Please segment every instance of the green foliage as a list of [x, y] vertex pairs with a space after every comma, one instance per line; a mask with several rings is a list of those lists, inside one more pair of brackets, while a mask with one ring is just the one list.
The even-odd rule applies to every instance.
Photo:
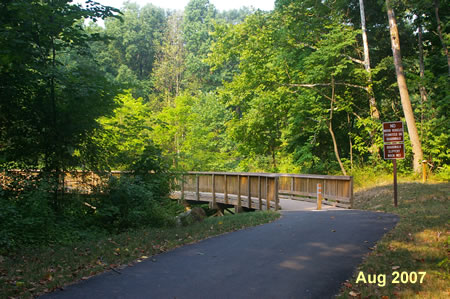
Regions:
[[[386, 168], [386, 163], [381, 160], [382, 139], [381, 122], [371, 118], [368, 102], [369, 98], [368, 89], [372, 85], [381, 114], [381, 121], [389, 121], [403, 118], [395, 80], [388, 32], [385, 25], [385, 15], [378, 3], [366, 3], [373, 73], [372, 84], [362, 64], [358, 61], [362, 51], [361, 46], [359, 4], [348, 6], [348, 2], [277, 1], [276, 9], [269, 13], [256, 13], [246, 18], [242, 24], [217, 26], [215, 33], [217, 39], [213, 44], [208, 60], [214, 70], [228, 63], [237, 64], [239, 69], [232, 78], [219, 89], [222, 99], [229, 108], [236, 111], [234, 120], [227, 124], [228, 135], [237, 141], [239, 154], [245, 157], [240, 169], [260, 169], [277, 171], [276, 156], [294, 163], [290, 168], [306, 172], [335, 173], [338, 168], [329, 129], [333, 128], [339, 154], [347, 169], [353, 168], [353, 163], [369, 164], [373, 167]], [[448, 163], [448, 133], [440, 130], [448, 131], [447, 117], [443, 111], [448, 93], [448, 78], [439, 76], [441, 83], [428, 87], [428, 101], [422, 109], [424, 151], [433, 164], [442, 165]], [[416, 28], [406, 21], [407, 16], [401, 14], [400, 29], [402, 43], [417, 44], [411, 37]], [[401, 171], [409, 171], [412, 160], [410, 144], [406, 142], [407, 158], [399, 164]], [[417, 57], [407, 56], [417, 54], [404, 50], [405, 60], [411, 73], [419, 71], [410, 61], [417, 61]], [[430, 58], [434, 55], [430, 47]]]
[[[18, 193], [2, 190], [0, 194], [0, 248], [0, 252], [14, 249], [18, 247], [25, 246], [45, 244], [58, 240], [58, 233], [64, 230], [55, 223], [63, 224], [58, 219], [57, 214], [54, 212], [52, 198], [52, 186], [44, 181], [38, 182], [36, 186], [34, 182], [20, 180], [20, 185], [24, 190]], [[15, 185], [19, 187], [18, 180], [8, 185], [11, 187]]]
[[[286, 157], [292, 155], [288, 160], [295, 161], [296, 165], [290, 168], [316, 172], [332, 172], [336, 170], [337, 163], [324, 162], [333, 158], [332, 145], [329, 135], [328, 123], [333, 121], [338, 142], [345, 155], [348, 151], [346, 147], [342, 148], [342, 143], [347, 141], [346, 134], [348, 130], [347, 119], [353, 109], [360, 104], [360, 98], [366, 95], [358, 90], [359, 85], [351, 86], [346, 83], [352, 79], [359, 83], [362, 79], [359, 70], [347, 56], [354, 55], [356, 31], [350, 26], [342, 24], [342, 18], [336, 13], [327, 18], [321, 17], [331, 12], [326, 6], [317, 3], [317, 13], [305, 18], [300, 17], [311, 9], [308, 2], [290, 4], [282, 10], [271, 13], [256, 13], [246, 18], [245, 23], [234, 26], [219, 27], [217, 31], [218, 39], [213, 46], [213, 51], [208, 60], [215, 67], [220, 67], [228, 61], [238, 61], [240, 72], [236, 73], [231, 82], [225, 84], [220, 93], [227, 106], [236, 110], [235, 119], [227, 124], [229, 134], [239, 146], [238, 151], [245, 157], [262, 155], [272, 157], [263, 169], [277, 171], [277, 156]], [[332, 96], [332, 80], [336, 81], [333, 120], [329, 114], [330, 100]]]
[[435, 177], [440, 180], [449, 182], [450, 180], [450, 165], [446, 164], [437, 171]]
[[57, 209], [55, 209], [55, 186], [43, 177], [39, 178], [12, 177], [12, 180], [0, 193], [0, 254], [23, 247], [39, 247], [55, 243], [62, 244], [68, 244], [95, 237], [110, 232], [116, 233], [132, 228], [169, 226], [174, 224], [174, 217], [184, 208], [168, 198], [171, 177], [157, 156], [160, 152], [152, 153], [145, 151], [139, 169], [120, 178], [111, 178], [107, 186], [101, 192], [87, 195], [68, 193], [63, 196], [57, 197]]
[[186, 77], [185, 75], [186, 84], [193, 90], [199, 89], [209, 91], [215, 88], [220, 82], [220, 78], [212, 74], [209, 69], [209, 65], [204, 61], [209, 53], [213, 38], [209, 33], [214, 31], [214, 22], [217, 12], [213, 4], [210, 3], [209, 0], [191, 0], [187, 5], [184, 12], [184, 16], [182, 26], [182, 32], [183, 40], [185, 44], [186, 56], [185, 62], [186, 66]]
[[[97, 206], [96, 215], [101, 226], [110, 231], [123, 231], [132, 228], [147, 226], [155, 227], [174, 224], [174, 219], [169, 210], [173, 208], [170, 201], [161, 197], [157, 189], [155, 191], [155, 185], [143, 180], [140, 176], [135, 177], [122, 177], [119, 179], [112, 177], [106, 190], [107, 196], [102, 196]], [[163, 184], [168, 182], [157, 181], [157, 184]], [[171, 207], [168, 210], [167, 206]]]
[[104, 32], [112, 39], [107, 47], [96, 47], [96, 54], [103, 69], [109, 73], [111, 77], [114, 77], [116, 82], [126, 89], [132, 89], [134, 96], [146, 98], [146, 100], [151, 92], [152, 85], [150, 78], [154, 68], [156, 55], [164, 34], [165, 27], [167, 22], [164, 10], [149, 4], [139, 8], [138, 4], [127, 2], [122, 10], [122, 19], [106, 19]]
[[[153, 74], [153, 79], [157, 95], [165, 105], [172, 105], [172, 99], [180, 94], [186, 82], [183, 80], [186, 67], [185, 64], [185, 51], [183, 43], [181, 28], [183, 15], [179, 13], [174, 13], [168, 17], [167, 23], [168, 23], [163, 41], [156, 58], [154, 71]], [[157, 109], [160, 105], [154, 105]]]
[[217, 20], [222, 20], [226, 23], [234, 25], [241, 23], [245, 20], [245, 18], [255, 12], [255, 9], [252, 7], [248, 7], [244, 6], [238, 9], [233, 9], [225, 11], [219, 11], [217, 14]]
[[[132, 3], [126, 3], [120, 18], [118, 10], [89, 1], [86, 8], [67, 1], [19, 1], [0, 2], [0, 167], [45, 170], [39, 185], [30, 184], [20, 194], [4, 188], [1, 192], [2, 229], [0, 243], [7, 247], [54, 242], [57, 237], [65, 242], [85, 237], [82, 232], [90, 228], [101, 234], [106, 228], [115, 231], [146, 225], [164, 225], [177, 209], [165, 200], [173, 182], [169, 169], [187, 170], [299, 172], [339, 174], [344, 169], [353, 174], [359, 183], [375, 180], [378, 173], [389, 173], [393, 164], [382, 159], [382, 137], [381, 122], [404, 119], [398, 95], [389, 34], [383, 2], [365, 1], [372, 74], [364, 69], [359, 3], [352, 1], [279, 0], [271, 12], [244, 9], [219, 13], [208, 0], [191, 0], [183, 12], [166, 11], [151, 5], [140, 7]], [[449, 150], [449, 92], [447, 58], [437, 29], [439, 25], [444, 43], [448, 41], [448, 4], [427, 1], [395, 2], [406, 76], [425, 157], [431, 170], [441, 179], [448, 180]], [[133, 174], [110, 182], [107, 196], [64, 195], [58, 191], [60, 173], [71, 169], [126, 170]], [[411, 170], [412, 155], [410, 142], [405, 140], [406, 158], [398, 163], [399, 172], [406, 176]], [[373, 88], [380, 120], [371, 115], [368, 96]], [[418, 28], [423, 28], [423, 74], [419, 57]], [[84, 19], [107, 19], [104, 28], [92, 23], [85, 27]], [[436, 8], [441, 18], [438, 25]], [[99, 208], [95, 211], [84, 203]]]
[[213, 94], [200, 94], [197, 96], [182, 95], [175, 98], [174, 106], [167, 106], [157, 115], [153, 133], [152, 134], [154, 140], [163, 150], [163, 154], [171, 158], [173, 167], [188, 170], [202, 170], [209, 169], [224, 170], [232, 168], [235, 163], [233, 160], [233, 145], [230, 141], [226, 139], [225, 130], [225, 123], [231, 118], [231, 114], [217, 99]]
[[152, 124], [149, 118], [150, 110], [141, 98], [134, 99], [129, 91], [127, 93], [118, 95], [115, 99], [117, 107], [110, 116], [99, 117], [98, 122], [101, 126], [97, 131], [93, 138], [93, 142], [102, 145], [103, 151], [99, 155], [103, 157], [105, 163], [110, 169], [121, 170], [127, 169], [142, 156], [146, 148], [152, 146], [152, 142], [150, 138], [151, 128]]
[[100, 39], [98, 35], [86, 33], [82, 24], [83, 18], [98, 19], [112, 16], [118, 10], [88, 1], [91, 5], [87, 8], [71, 4], [67, 1], [5, 1], [0, 5], [0, 16], [2, 27], [0, 38], [0, 46], [2, 53], [0, 62], [0, 141], [3, 145], [0, 151], [0, 162], [12, 161], [33, 167], [45, 167], [49, 169], [65, 169], [79, 165], [81, 161], [74, 154], [75, 150], [80, 149], [97, 125], [95, 119], [112, 111], [115, 88], [106, 79], [90, 55], [89, 42]]

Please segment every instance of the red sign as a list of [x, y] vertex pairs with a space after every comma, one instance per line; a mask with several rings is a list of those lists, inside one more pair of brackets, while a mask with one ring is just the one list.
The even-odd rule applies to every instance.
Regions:
[[389, 143], [404, 142], [404, 136], [403, 132], [404, 132], [403, 128], [403, 124], [400, 120], [396, 122], [387, 122], [383, 123], [383, 135], [384, 143]]
[[402, 143], [398, 143], [394, 144], [385, 144], [384, 147], [384, 159], [404, 159], [405, 157], [404, 144]]

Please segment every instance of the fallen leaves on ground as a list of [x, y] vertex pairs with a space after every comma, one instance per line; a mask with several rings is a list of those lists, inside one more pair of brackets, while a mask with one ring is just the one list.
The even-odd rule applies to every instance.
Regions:
[[343, 285], [348, 288], [352, 288], [354, 286], [349, 282], [344, 282]]

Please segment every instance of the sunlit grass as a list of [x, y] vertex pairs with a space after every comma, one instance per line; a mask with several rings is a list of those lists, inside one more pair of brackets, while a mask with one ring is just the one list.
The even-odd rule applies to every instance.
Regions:
[[148, 258], [154, 259], [154, 255], [161, 253], [186, 244], [193, 243], [206, 238], [272, 221], [280, 217], [279, 213], [266, 211], [262, 212], [245, 213], [221, 217], [208, 218], [203, 222], [184, 227], [164, 228], [151, 228], [131, 231], [94, 240], [87, 241], [74, 246], [44, 248], [38, 249], [30, 249], [16, 252], [0, 258], [0, 298], [15, 297], [28, 298], [63, 287], [69, 283], [78, 281], [108, 270], [120, 272], [123, 267], [131, 267], [136, 263]]
[[[398, 192], [399, 196], [399, 208], [393, 208], [393, 185], [388, 185], [365, 189], [355, 193], [355, 208], [393, 213], [399, 215], [400, 219], [396, 227], [390, 232], [386, 234], [357, 270], [352, 280], [343, 286], [340, 298], [356, 297], [367, 298], [408, 298], [450, 298], [450, 264], [448, 260], [450, 244], [450, 183], [424, 184], [415, 182], [413, 183], [400, 183]], [[411, 273], [422, 271], [427, 272], [423, 283], [406, 283], [392, 284], [392, 275], [394, 271]], [[383, 287], [373, 284], [356, 283], [357, 274], [362, 271], [366, 274], [386, 274], [388, 283]]]

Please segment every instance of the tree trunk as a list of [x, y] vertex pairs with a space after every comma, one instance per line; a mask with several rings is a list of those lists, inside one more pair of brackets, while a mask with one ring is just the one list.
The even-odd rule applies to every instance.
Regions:
[[349, 139], [349, 145], [350, 163], [351, 171], [353, 171], [353, 147], [351, 135], [352, 131], [352, 124], [350, 120], [350, 116], [348, 112], [347, 115], [347, 119], [349, 127], [349, 135], [348, 133]]
[[404, 75], [400, 47], [400, 43], [397, 25], [393, 9], [390, 4], [390, 0], [386, 0], [386, 4], [389, 23], [391, 40], [394, 62], [402, 106], [408, 129], [408, 131], [411, 142], [413, 153], [413, 166], [415, 172], [420, 172], [421, 168], [421, 162], [423, 158], [423, 154], [419, 137], [410, 100], [405, 77]]
[[447, 46], [442, 34], [441, 21], [440, 22], [439, 11], [439, 0], [434, 0], [435, 15], [436, 17], [437, 25], [437, 29], [440, 40], [441, 41], [444, 52], [447, 58], [448, 68], [448, 73], [450, 77], [450, 58], [448, 52]]
[[[367, 34], [365, 17], [364, 0], [359, 0], [360, 6], [360, 14], [362, 30], [362, 34], [364, 51], [364, 66], [366, 71], [368, 75], [368, 81], [367, 92], [369, 96], [369, 106], [371, 119], [375, 121], [379, 121], [380, 117], [379, 111], [377, 108], [375, 96], [373, 89], [372, 75], [371, 71], [369, 50]], [[371, 141], [371, 146], [369, 150], [372, 154], [376, 155], [379, 161], [381, 159], [380, 150], [376, 144], [376, 139], [377, 129], [375, 125], [371, 123], [371, 130], [369, 134]]]
[[362, 32], [364, 51], [364, 67], [368, 74], [368, 83], [369, 83], [367, 91], [369, 95], [369, 100], [370, 112], [372, 119], [379, 120], [380, 114], [377, 108], [375, 96], [372, 87], [372, 77], [370, 64], [370, 60], [368, 42], [367, 34], [366, 25], [365, 19], [364, 4], [363, 0], [359, 0], [360, 6], [361, 23], [362, 27]]
[[426, 90], [423, 84], [424, 76], [424, 70], [423, 49], [423, 43], [422, 39], [423, 31], [422, 26], [420, 22], [420, 18], [419, 16], [418, 37], [419, 57], [420, 79], [419, 89], [421, 98], [421, 120], [420, 139], [423, 140], [423, 132], [424, 110], [424, 103], [427, 102], [427, 95]]
[[332, 122], [334, 105], [335, 95], [335, 90], [334, 79], [332, 76], [332, 92], [330, 110], [330, 116], [328, 124], [328, 128], [333, 142], [334, 150], [336, 158], [340, 166], [343, 175], [347, 175], [346, 171], [340, 157], [336, 140], [332, 126]]

